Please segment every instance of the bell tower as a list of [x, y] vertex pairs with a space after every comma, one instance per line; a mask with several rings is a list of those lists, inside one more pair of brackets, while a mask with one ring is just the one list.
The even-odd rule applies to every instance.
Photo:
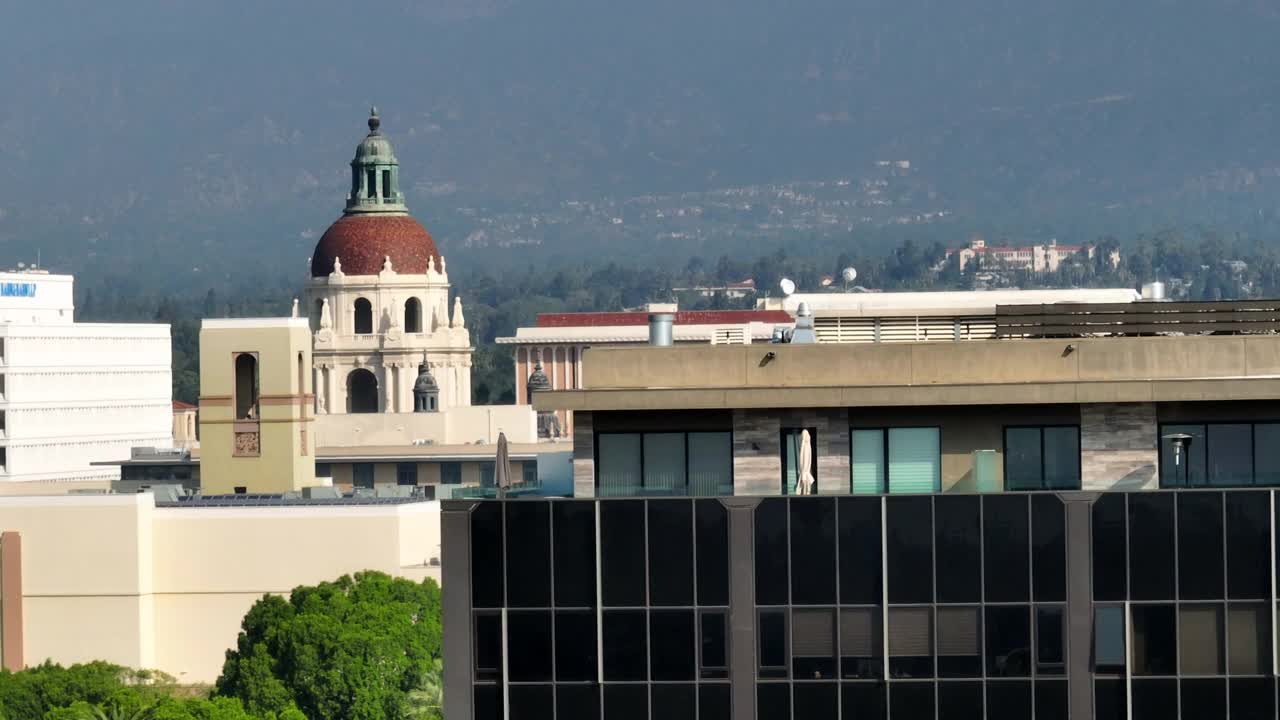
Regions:
[[368, 213], [408, 213], [402, 194], [399, 189], [399, 165], [391, 145], [380, 129], [381, 122], [376, 107], [372, 107], [367, 123], [369, 128], [368, 135], [357, 147], [355, 156], [351, 162], [351, 187], [346, 201], [345, 214]]

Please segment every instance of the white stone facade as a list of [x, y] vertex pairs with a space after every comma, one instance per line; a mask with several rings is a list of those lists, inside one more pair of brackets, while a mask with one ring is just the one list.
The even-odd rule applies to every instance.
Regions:
[[168, 447], [172, 444], [171, 351], [169, 326], [158, 324], [74, 324], [71, 300], [72, 277], [24, 273], [0, 273], [0, 414], [0, 482], [41, 481], [76, 482], [108, 481], [119, 477], [119, 467], [94, 466], [90, 463], [128, 458], [132, 446]]
[[[388, 261], [378, 275], [346, 275], [339, 270], [325, 277], [311, 278], [307, 284], [307, 303], [314, 340], [313, 347], [317, 414], [345, 414], [353, 411], [349, 390], [354, 372], [368, 370], [377, 381], [377, 413], [408, 413], [413, 411], [413, 388], [420, 364], [426, 360], [439, 387], [440, 410], [470, 405], [471, 345], [460, 302], [449, 305], [449, 285], [442, 258], [437, 260], [426, 275], [398, 274]], [[357, 302], [369, 302], [372, 327], [357, 327], [358, 313]]]

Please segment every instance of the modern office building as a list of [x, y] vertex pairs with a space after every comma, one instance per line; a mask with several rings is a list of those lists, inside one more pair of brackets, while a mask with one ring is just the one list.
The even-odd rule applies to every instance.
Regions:
[[172, 442], [170, 335], [167, 324], [74, 323], [73, 277], [34, 270], [0, 273], [0, 494], [36, 491], [46, 483], [56, 483], [56, 492], [81, 487], [104, 487], [119, 476], [118, 469], [93, 463], [128, 456], [131, 446], [170, 446]]
[[447, 718], [774, 719], [846, 718], [1112, 720], [1276, 718], [1276, 497], [1280, 481], [1280, 327], [1273, 302], [999, 307], [994, 340], [952, 343], [597, 348], [583, 358], [582, 389], [535, 393], [535, 407], [575, 411], [575, 500], [447, 501], [442, 512]]

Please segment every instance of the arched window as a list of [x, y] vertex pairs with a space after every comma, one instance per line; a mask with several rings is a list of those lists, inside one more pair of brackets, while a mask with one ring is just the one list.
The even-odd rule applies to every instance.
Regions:
[[379, 412], [378, 391], [378, 382], [376, 377], [369, 369], [358, 368], [349, 373], [347, 381], [348, 407], [348, 413], [375, 413]]
[[320, 329], [322, 321], [323, 303], [323, 299], [316, 299], [313, 304], [311, 315], [311, 326], [313, 331], [317, 331]]
[[405, 302], [404, 315], [404, 320], [405, 332], [410, 333], [422, 333], [422, 306], [420, 301], [415, 297], [409, 299]]
[[235, 378], [235, 418], [239, 420], [246, 419], [258, 419], [259, 415], [258, 400], [258, 365], [256, 356], [251, 353], [242, 353], [237, 355], [234, 362]]
[[373, 331], [373, 320], [372, 307], [370, 301], [364, 298], [358, 298], [354, 304], [354, 332], [357, 334], [371, 334]]

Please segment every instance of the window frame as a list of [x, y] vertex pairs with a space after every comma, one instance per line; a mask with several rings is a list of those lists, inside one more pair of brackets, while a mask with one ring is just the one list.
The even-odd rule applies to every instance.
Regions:
[[[417, 462], [397, 462], [396, 467], [396, 473], [397, 485], [402, 486], [415, 487], [419, 485], [419, 468]], [[404, 482], [406, 475], [411, 472], [413, 482], [410, 483]]]
[[[720, 497], [695, 495], [690, 493], [690, 468], [689, 435], [694, 434], [724, 434], [728, 436], [729, 446], [729, 495], [733, 494], [735, 477], [733, 458], [733, 429], [689, 429], [673, 428], [671, 429], [594, 431], [593, 436], [592, 452], [593, 464], [593, 478], [595, 497]], [[639, 473], [640, 485], [629, 495], [600, 495], [600, 437], [607, 435], [635, 435], [639, 437]], [[680, 492], [670, 494], [648, 493], [644, 485], [645, 469], [645, 437], [649, 434], [679, 434], [683, 435], [684, 453], [684, 485]]]
[[[1082, 489], [1082, 476], [1081, 425], [1069, 423], [1052, 423], [1048, 424], [1016, 424], [1002, 426], [1002, 462], [1003, 490], [1011, 492], [1049, 492], [1078, 491]], [[1076, 430], [1076, 474], [1074, 486], [1061, 488], [1046, 487], [1045, 430], [1052, 428], [1067, 428]], [[1040, 466], [1039, 487], [1028, 487], [1010, 488], [1008, 467], [1009, 459], [1009, 430], [1028, 430], [1033, 429], [1038, 431], [1040, 452]]]
[[787, 473], [787, 456], [788, 444], [793, 435], [796, 439], [797, 454], [799, 449], [799, 435], [806, 430], [810, 433], [810, 442], [813, 459], [812, 473], [814, 481], [812, 495], [820, 495], [820, 490], [818, 443], [818, 437], [817, 428], [812, 426], [782, 426], [779, 432], [780, 486], [780, 496], [794, 496], [800, 493], [789, 491]]
[[[884, 483], [874, 495], [891, 495], [895, 494], [912, 495], [936, 494], [943, 492], [942, 463], [943, 454], [942, 427], [939, 423], [929, 425], [889, 425], [871, 426], [851, 425], [847, 435], [849, 459], [849, 494], [872, 495], [868, 493], [855, 493], [853, 483], [854, 433], [860, 431], [877, 431], [881, 432], [882, 448], [882, 458], [884, 465]], [[892, 492], [893, 482], [892, 464], [890, 460], [891, 436], [892, 430], [923, 430], [925, 429], [934, 430], [937, 434], [937, 460], [938, 476], [933, 488], [929, 493], [896, 493]]]
[[[1164, 421], [1157, 422], [1156, 447], [1157, 463], [1156, 472], [1159, 489], [1201, 489], [1212, 490], [1280, 488], [1280, 484], [1259, 484], [1258, 479], [1258, 455], [1257, 426], [1262, 425], [1280, 425], [1280, 419], [1228, 419]], [[1215, 484], [1209, 476], [1212, 455], [1209, 440], [1209, 428], [1218, 425], [1248, 425], [1251, 446], [1250, 459], [1250, 484]], [[1187, 483], [1179, 484], [1176, 478], [1171, 482], [1166, 482], [1164, 470], [1165, 441], [1164, 437], [1169, 427], [1200, 426], [1204, 431], [1203, 455], [1205, 474], [1203, 481], [1194, 485], [1189, 478]]]

